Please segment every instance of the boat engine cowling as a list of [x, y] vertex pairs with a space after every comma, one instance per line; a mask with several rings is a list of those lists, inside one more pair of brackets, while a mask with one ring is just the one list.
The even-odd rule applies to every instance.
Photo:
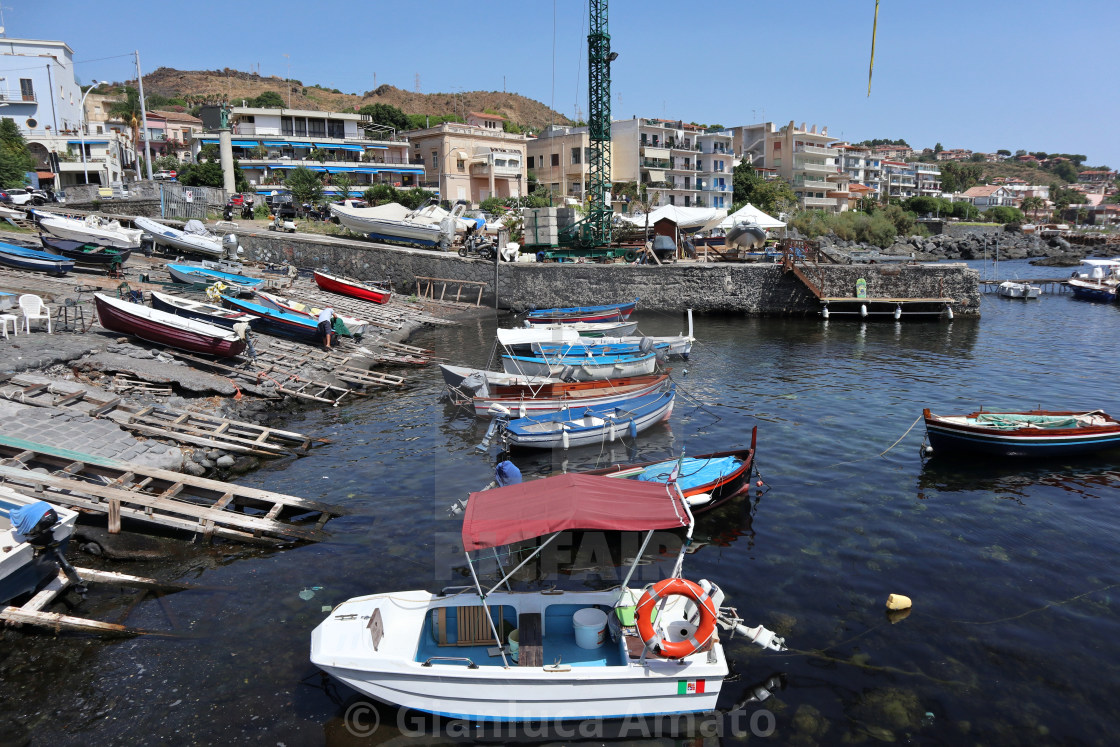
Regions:
[[222, 240], [223, 251], [227, 258], [231, 259], [235, 259], [245, 251], [239, 245], [237, 236], [231, 233], [224, 236]]
[[9, 516], [13, 527], [17, 533], [24, 536], [31, 545], [44, 546], [50, 543], [53, 538], [52, 529], [58, 521], [58, 514], [50, 504], [41, 501], [12, 509]]

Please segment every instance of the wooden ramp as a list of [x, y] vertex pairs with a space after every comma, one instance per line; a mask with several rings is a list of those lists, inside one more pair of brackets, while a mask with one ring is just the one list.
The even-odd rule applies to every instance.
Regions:
[[110, 532], [119, 531], [122, 517], [196, 533], [207, 539], [218, 537], [262, 544], [279, 544], [294, 541], [317, 541], [328, 536], [323, 528], [330, 518], [347, 513], [340, 506], [160, 469], [150, 468], [0, 435], [0, 482], [23, 493], [88, 512], [108, 514]]
[[84, 388], [59, 394], [58, 384], [32, 381], [16, 375], [9, 385], [0, 389], [0, 394], [11, 401], [37, 406], [72, 409], [92, 417], [108, 417], [127, 429], [147, 436], [162, 438], [196, 446], [221, 449], [235, 453], [265, 457], [273, 457], [306, 452], [311, 446], [311, 438], [302, 434], [160, 405], [137, 407], [125, 405], [120, 397], [106, 400], [93, 397]]

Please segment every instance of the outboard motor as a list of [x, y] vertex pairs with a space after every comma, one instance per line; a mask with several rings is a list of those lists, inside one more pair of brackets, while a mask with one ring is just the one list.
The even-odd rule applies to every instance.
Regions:
[[54, 538], [53, 529], [59, 520], [58, 514], [49, 503], [39, 501], [32, 504], [14, 509], [10, 512], [10, 519], [16, 532], [25, 537], [27, 542], [41, 552], [52, 555], [78, 593], [83, 595], [86, 591], [86, 586], [76, 570], [59, 550], [59, 545]]
[[239, 245], [236, 235], [231, 233], [224, 236], [222, 242], [224, 253], [228, 259], [237, 259], [239, 255], [243, 253], [243, 249]]

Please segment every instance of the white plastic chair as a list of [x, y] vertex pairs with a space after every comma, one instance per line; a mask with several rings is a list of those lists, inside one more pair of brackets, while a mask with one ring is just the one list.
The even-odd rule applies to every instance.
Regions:
[[26, 294], [20, 296], [18, 303], [23, 313], [25, 330], [26, 334], [30, 334], [30, 324], [32, 320], [46, 320], [49, 335], [53, 333], [49, 308], [45, 305], [40, 297], [32, 294]]

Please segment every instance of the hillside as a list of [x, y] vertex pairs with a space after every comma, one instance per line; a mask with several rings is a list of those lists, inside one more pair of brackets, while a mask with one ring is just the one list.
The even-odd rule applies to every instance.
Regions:
[[[518, 94], [493, 91], [471, 91], [460, 93], [438, 93], [424, 94], [406, 91], [386, 84], [362, 94], [336, 92], [329, 89], [292, 80], [291, 108], [337, 112], [352, 111], [368, 104], [381, 103], [395, 106], [407, 114], [460, 114], [487, 109], [498, 112], [521, 126], [541, 128], [553, 123], [568, 124], [568, 119], [539, 102]], [[184, 97], [225, 98], [238, 105], [241, 99], [251, 99], [267, 91], [276, 91], [287, 101], [288, 95], [285, 80], [275, 76], [264, 76], [229, 69], [208, 71], [184, 71], [162, 67], [144, 76], [145, 95], [157, 94], [171, 98]], [[135, 78], [122, 84], [136, 86]]]
[[983, 182], [990, 183], [995, 177], [1010, 177], [1022, 179], [1029, 184], [1051, 185], [1056, 183], [1064, 186], [1071, 183], [1046, 169], [1011, 161], [996, 163], [983, 163]]

